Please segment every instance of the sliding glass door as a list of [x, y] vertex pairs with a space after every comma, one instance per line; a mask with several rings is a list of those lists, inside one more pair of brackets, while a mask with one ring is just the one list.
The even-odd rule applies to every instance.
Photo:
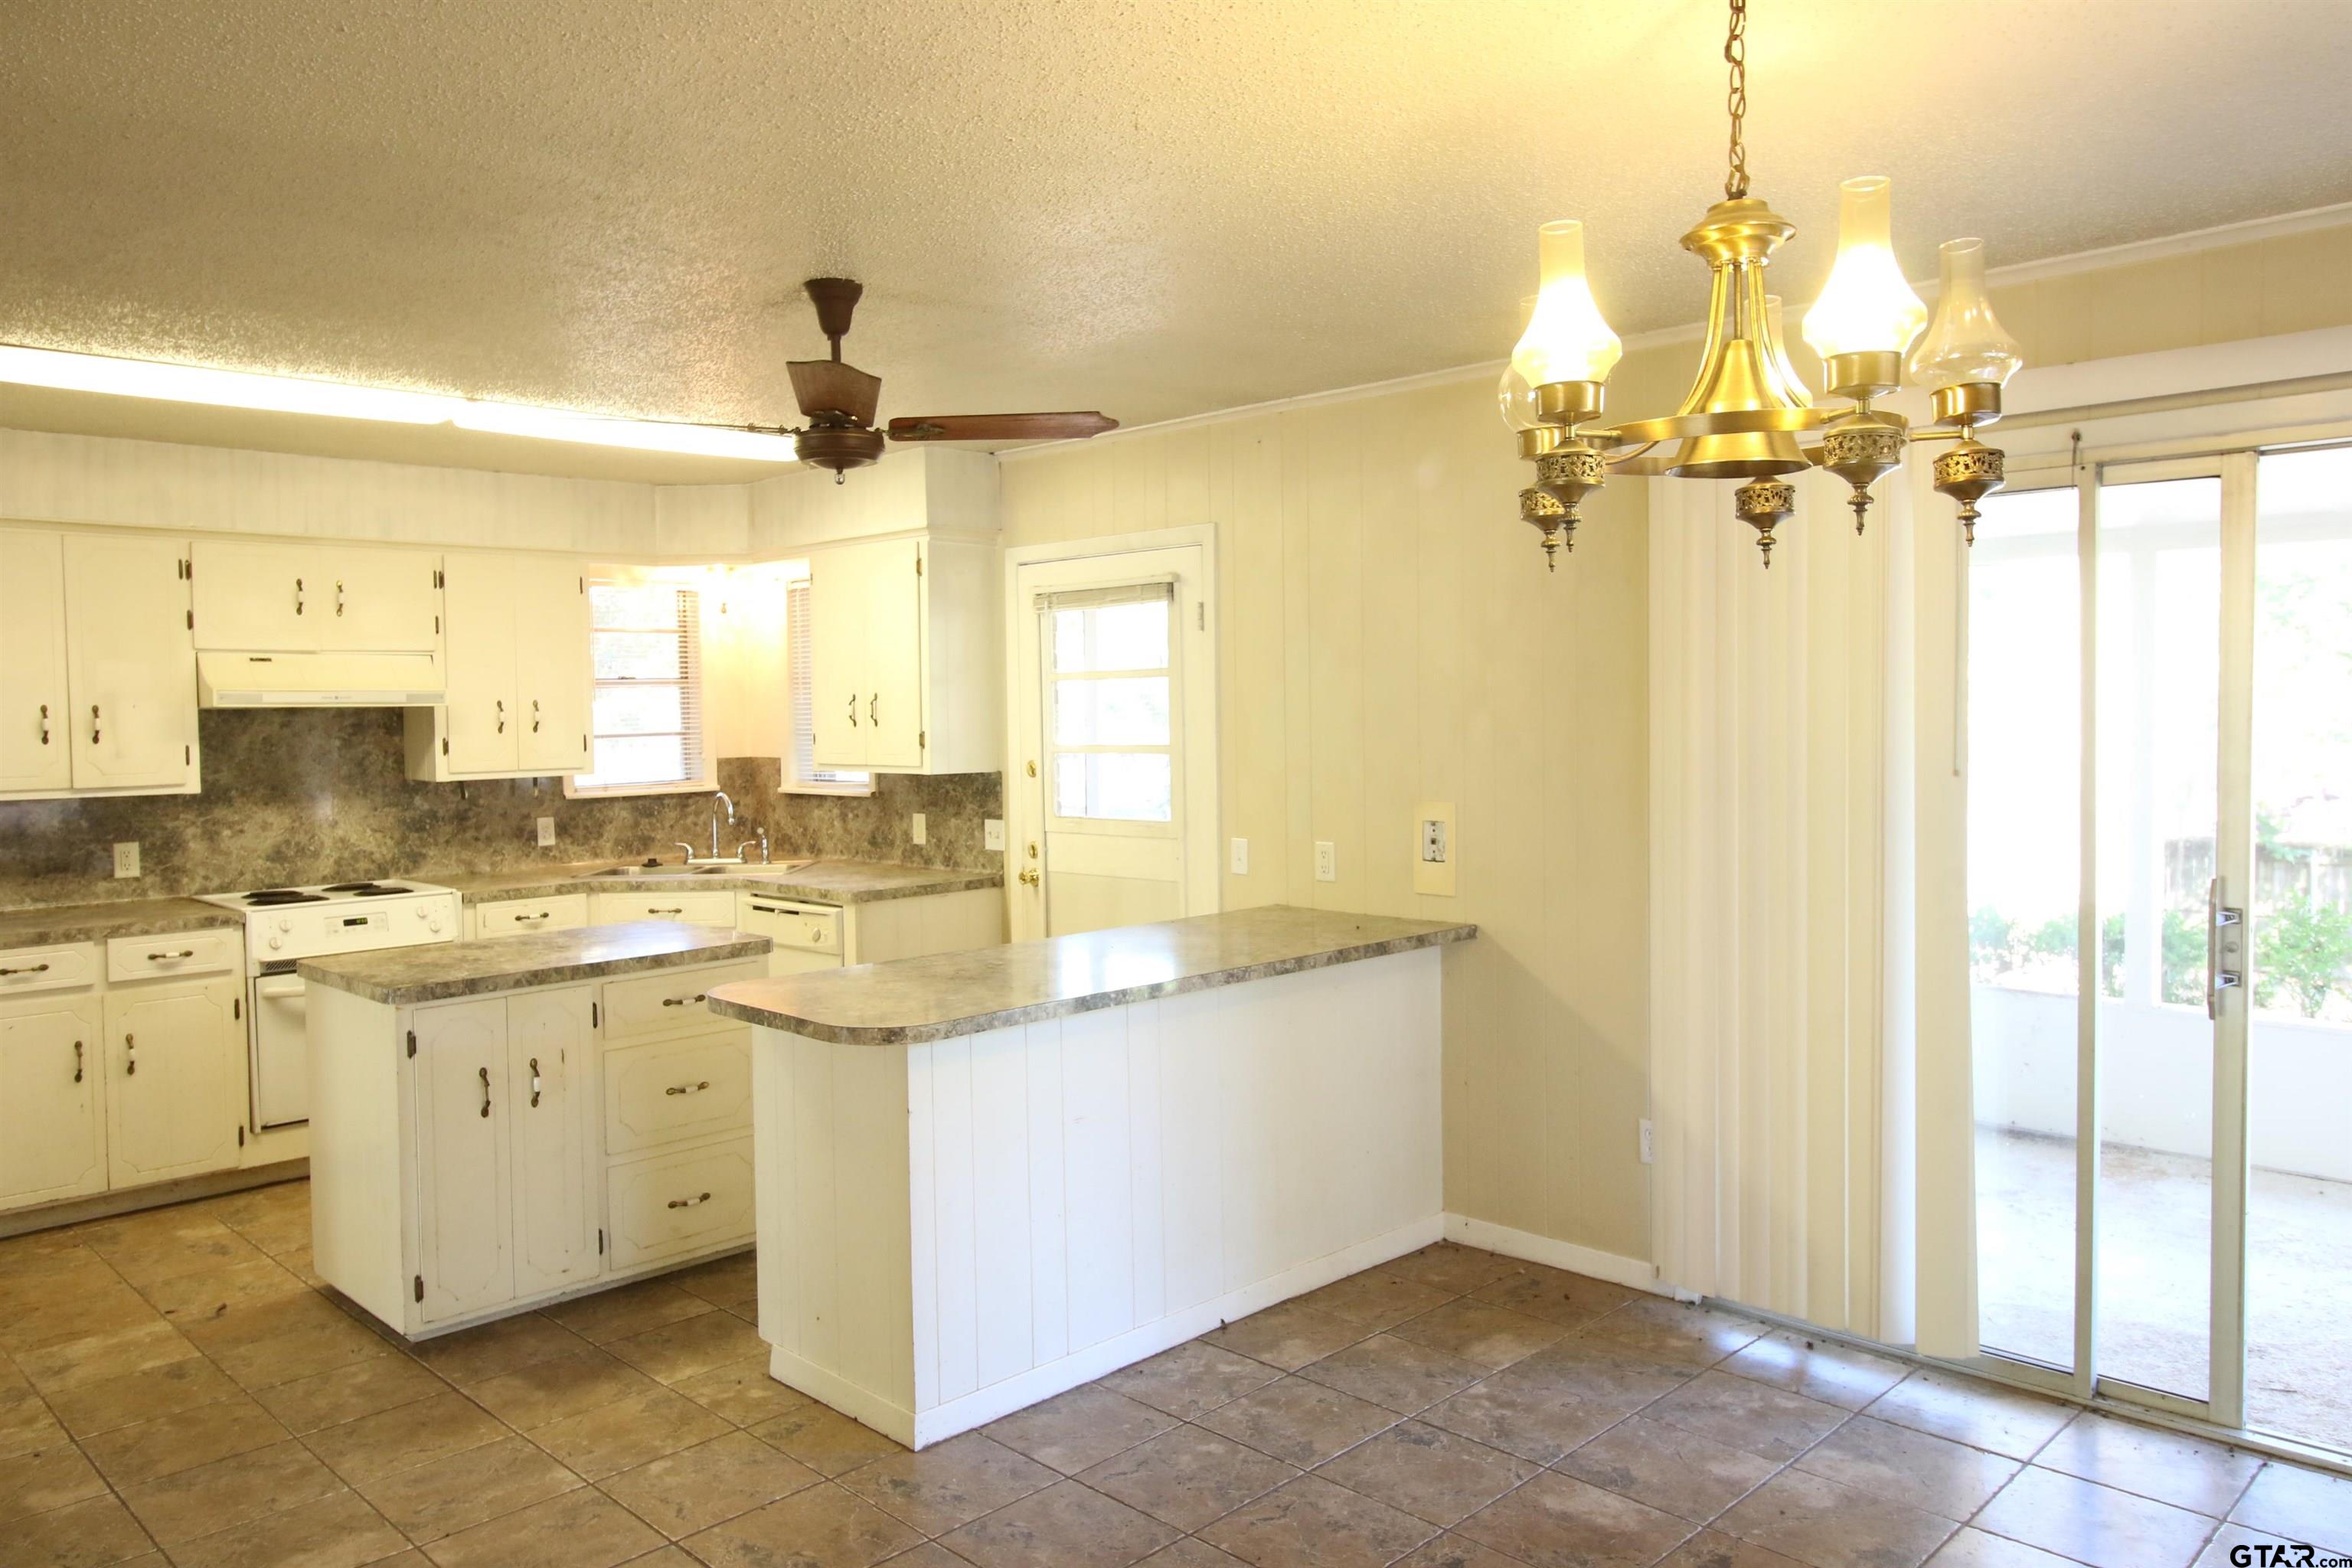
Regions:
[[[2319, 1342], [2352, 1285], [2352, 448], [2074, 464], [1990, 500], [1969, 565], [1967, 758], [1980, 1336], [1986, 1355], [2024, 1379], [2352, 1450], [2352, 1348]], [[2248, 1271], [2250, 1235], [2263, 1266]]]

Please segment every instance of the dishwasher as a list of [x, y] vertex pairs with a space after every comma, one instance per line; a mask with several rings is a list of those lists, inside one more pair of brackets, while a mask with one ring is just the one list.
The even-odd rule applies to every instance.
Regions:
[[769, 974], [778, 976], [843, 965], [843, 910], [837, 906], [810, 903], [748, 892], [739, 895], [738, 929], [771, 938], [773, 945], [769, 955]]

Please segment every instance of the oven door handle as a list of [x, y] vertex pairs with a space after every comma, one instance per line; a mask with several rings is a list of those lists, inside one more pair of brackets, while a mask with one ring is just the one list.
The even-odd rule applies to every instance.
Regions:
[[292, 976], [271, 976], [257, 979], [255, 987], [257, 996], [264, 999], [278, 1000], [300, 997], [305, 994], [306, 983]]

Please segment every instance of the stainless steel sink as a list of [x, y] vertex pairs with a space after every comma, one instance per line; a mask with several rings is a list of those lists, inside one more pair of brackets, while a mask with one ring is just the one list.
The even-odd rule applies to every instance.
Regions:
[[667, 866], [645, 868], [616, 868], [593, 873], [591, 877], [621, 879], [650, 879], [716, 875], [722, 872], [740, 871], [743, 868], [723, 865], [699, 865], [695, 867]]

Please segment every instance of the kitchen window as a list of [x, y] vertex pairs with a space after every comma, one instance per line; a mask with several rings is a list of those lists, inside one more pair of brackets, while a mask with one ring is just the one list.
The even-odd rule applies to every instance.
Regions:
[[574, 776], [567, 788], [572, 795], [616, 795], [712, 788], [711, 761], [706, 753], [699, 591], [666, 582], [596, 576], [590, 584], [593, 703], [593, 772]]
[[790, 583], [787, 589], [787, 623], [791, 742], [782, 787], [785, 793], [868, 795], [875, 792], [870, 772], [818, 768], [814, 762], [814, 722], [811, 647], [811, 584], [805, 578]]

